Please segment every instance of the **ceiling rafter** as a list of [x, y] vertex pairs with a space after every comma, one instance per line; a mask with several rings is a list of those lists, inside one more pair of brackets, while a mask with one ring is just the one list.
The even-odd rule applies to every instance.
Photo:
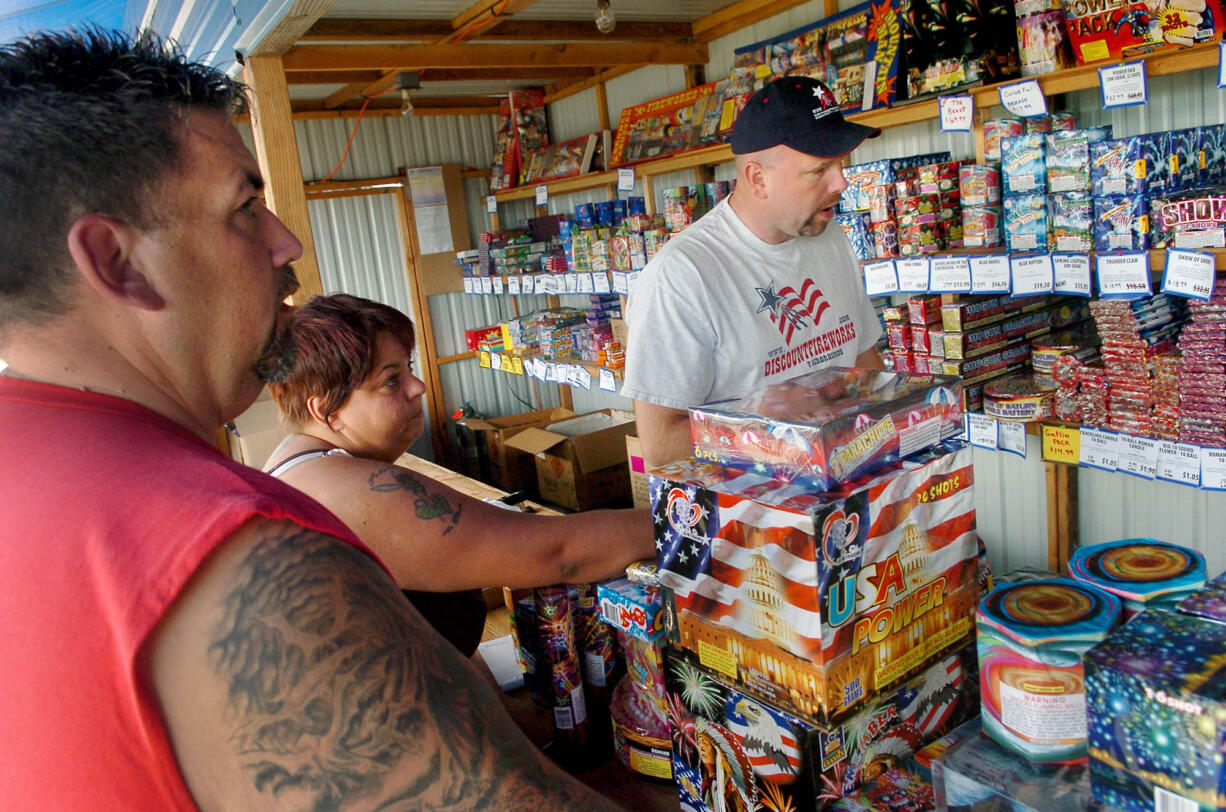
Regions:
[[[687, 42], [692, 40], [692, 24], [681, 22], [619, 21], [614, 30], [607, 34], [600, 33], [591, 21], [557, 20], [518, 20], [513, 18], [504, 20], [497, 26], [466, 38], [467, 42], [512, 41], [638, 41]], [[298, 41], [302, 43], [333, 42], [419, 42], [436, 41], [450, 33], [450, 22], [441, 20], [345, 19], [324, 18], [315, 23]]]
[[560, 67], [607, 67], [629, 64], [704, 64], [709, 60], [706, 44], [663, 45], [654, 43], [619, 43], [611, 45], [584, 43], [516, 43], [508, 44], [409, 45], [348, 46], [341, 45], [296, 46], [284, 55], [285, 71], [328, 70], [380, 70], [391, 71], [416, 70], [424, 66], [444, 68], [480, 67], [529, 67], [541, 65]]

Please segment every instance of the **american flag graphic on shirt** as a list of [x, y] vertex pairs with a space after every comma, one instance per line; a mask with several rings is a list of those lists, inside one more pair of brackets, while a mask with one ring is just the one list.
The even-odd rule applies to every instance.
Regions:
[[792, 285], [783, 286], [776, 294], [773, 281], [767, 288], [757, 288], [756, 291], [762, 299], [757, 312], [769, 311], [771, 320], [789, 345], [796, 330], [806, 328], [811, 324], [819, 324], [823, 314], [831, 305], [825, 300], [821, 290], [812, 279], [806, 279], [798, 292]]

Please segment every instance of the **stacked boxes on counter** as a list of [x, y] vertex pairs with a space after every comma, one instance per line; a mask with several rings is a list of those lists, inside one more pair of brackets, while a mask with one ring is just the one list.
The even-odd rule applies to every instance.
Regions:
[[480, 342], [473, 348], [502, 352], [523, 357], [541, 355], [555, 359], [575, 359], [614, 368], [624, 366], [624, 351], [620, 343], [614, 340], [611, 319], [620, 318], [620, 299], [617, 294], [590, 294], [588, 308], [584, 310], [567, 307], [546, 309], [510, 320], [500, 326], [496, 341]]
[[978, 697], [972, 618], [979, 595], [979, 547], [974, 529], [973, 474], [968, 447], [942, 440], [961, 431], [960, 385], [955, 379], [838, 368], [821, 370], [734, 400], [691, 410], [696, 456], [649, 471], [649, 488], [657, 536], [659, 575], [669, 637], [665, 673], [675, 781], [684, 809], [823, 809], [975, 713]]
[[858, 256], [863, 259], [915, 256], [962, 245], [962, 230], [958, 201], [958, 163], [952, 162], [947, 152], [885, 160], [846, 167], [843, 172], [848, 185], [841, 197], [837, 220], [847, 233]]

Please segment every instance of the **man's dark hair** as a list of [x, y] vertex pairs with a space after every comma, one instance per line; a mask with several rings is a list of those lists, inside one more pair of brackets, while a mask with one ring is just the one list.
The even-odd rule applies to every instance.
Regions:
[[37, 324], [67, 311], [72, 273], [65, 238], [72, 223], [83, 214], [103, 214], [145, 229], [159, 225], [156, 192], [168, 173], [181, 166], [181, 126], [190, 107], [233, 114], [246, 111], [245, 87], [212, 67], [187, 61], [179, 49], [152, 34], [134, 37], [94, 27], [67, 31], [38, 33], [0, 47], [0, 247], [0, 328], [18, 321]]

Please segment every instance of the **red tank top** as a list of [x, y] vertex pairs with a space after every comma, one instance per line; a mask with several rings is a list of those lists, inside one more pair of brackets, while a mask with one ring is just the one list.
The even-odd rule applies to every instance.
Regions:
[[289, 519], [361, 546], [339, 520], [307, 496], [255, 470], [232, 461], [204, 441], [146, 408], [118, 398], [0, 376], [0, 617], [6, 621], [0, 641], [0, 809], [15, 810], [194, 809], [137, 657], [142, 644], [204, 558], [250, 517]]

